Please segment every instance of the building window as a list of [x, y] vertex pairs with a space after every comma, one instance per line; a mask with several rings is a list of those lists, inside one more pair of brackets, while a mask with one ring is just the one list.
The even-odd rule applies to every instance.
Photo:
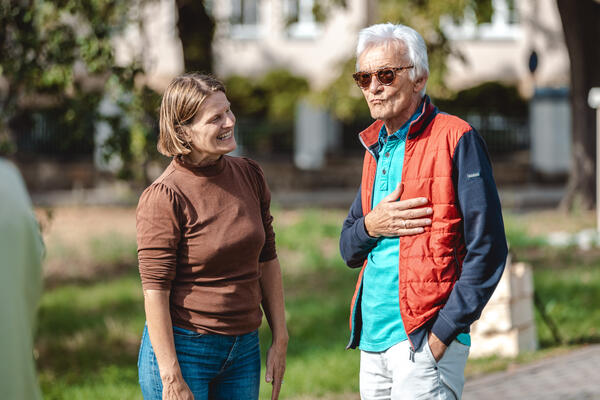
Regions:
[[317, 37], [321, 32], [321, 27], [315, 16], [315, 0], [286, 0], [284, 3], [284, 11], [288, 35], [293, 38], [304, 39], [309, 39]]
[[230, 16], [231, 36], [238, 38], [249, 38], [249, 39], [258, 37], [259, 31], [259, 0], [231, 0], [231, 12]]
[[476, 24], [477, 19], [473, 12], [467, 12], [463, 23], [459, 26], [449, 18], [441, 19], [441, 25], [444, 32], [450, 40], [517, 40], [521, 35], [521, 30], [518, 12], [516, 7], [515, 0], [492, 0], [494, 10], [490, 23]]

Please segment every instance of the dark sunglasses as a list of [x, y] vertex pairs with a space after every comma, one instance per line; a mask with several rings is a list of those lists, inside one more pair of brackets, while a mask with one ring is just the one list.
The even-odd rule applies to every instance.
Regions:
[[352, 75], [354, 79], [358, 86], [362, 89], [368, 88], [371, 82], [372, 76], [375, 75], [380, 83], [384, 85], [388, 85], [392, 84], [395, 79], [396, 75], [396, 71], [401, 71], [405, 69], [409, 69], [414, 67], [414, 65], [403, 67], [391, 67], [383, 68], [373, 72], [358, 71]]

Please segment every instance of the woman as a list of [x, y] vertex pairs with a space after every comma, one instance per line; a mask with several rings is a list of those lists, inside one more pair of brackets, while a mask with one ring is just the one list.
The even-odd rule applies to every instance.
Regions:
[[224, 155], [237, 148], [233, 133], [235, 120], [222, 83], [210, 76], [193, 73], [175, 78], [164, 93], [160, 111], [159, 152], [174, 158], [161, 176], [142, 193], [137, 210], [137, 232], [139, 267], [144, 293], [147, 324], [144, 329], [138, 362], [140, 385], [145, 399], [258, 399], [260, 375], [260, 356], [257, 330], [262, 320], [261, 303], [272, 332], [273, 342], [267, 354], [266, 381], [273, 384], [273, 398], [277, 400], [284, 373], [288, 336], [285, 320], [283, 293], [280, 266], [276, 255], [270, 208], [270, 193], [260, 167], [252, 160]]

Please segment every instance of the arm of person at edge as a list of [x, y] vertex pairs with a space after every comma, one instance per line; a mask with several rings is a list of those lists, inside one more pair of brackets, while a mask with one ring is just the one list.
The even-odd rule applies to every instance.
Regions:
[[262, 306], [267, 320], [272, 332], [272, 344], [267, 353], [265, 381], [273, 384], [271, 400], [278, 400], [280, 391], [286, 366], [286, 356], [289, 337], [286, 325], [284, 299], [282, 279], [280, 264], [278, 258], [260, 263], [261, 271], [260, 283], [262, 295]]
[[182, 375], [175, 349], [169, 304], [170, 290], [163, 290], [149, 289], [144, 291], [144, 298], [145, 310], [148, 327], [148, 331], [152, 345], [158, 364], [163, 387], [163, 392], [162, 396], [163, 400], [193, 400], [194, 397]]
[[369, 253], [375, 246], [379, 237], [394, 237], [414, 235], [424, 232], [424, 227], [431, 225], [432, 208], [428, 207], [421, 207], [429, 201], [425, 198], [415, 198], [398, 201], [403, 191], [403, 184], [398, 184], [394, 191], [382, 199], [367, 215], [363, 217], [361, 194], [360, 187], [343, 226], [340, 238], [340, 250], [342, 257], [350, 268], [356, 268], [361, 267]]
[[503, 272], [508, 252], [499, 199], [485, 143], [478, 133], [472, 130], [461, 137], [454, 154], [453, 179], [458, 199], [459, 207], [462, 214], [466, 252], [460, 275], [452, 290], [446, 303], [439, 313], [429, 333], [429, 345], [436, 362], [440, 360], [448, 346], [460, 332], [464, 332], [480, 315], [492, 294]]

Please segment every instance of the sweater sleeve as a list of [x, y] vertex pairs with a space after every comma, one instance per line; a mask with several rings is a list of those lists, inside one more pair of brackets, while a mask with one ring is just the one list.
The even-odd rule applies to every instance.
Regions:
[[490, 162], [484, 141], [476, 131], [472, 130], [462, 136], [456, 147], [453, 160], [453, 178], [462, 215], [466, 252], [460, 275], [445, 305], [440, 311], [431, 331], [448, 346], [458, 333], [468, 331], [469, 326], [478, 319], [496, 287], [503, 272], [508, 252], [499, 198], [493, 176]]
[[277, 258], [274, 230], [272, 224], [273, 218], [270, 212], [271, 194], [262, 169], [254, 160], [247, 159], [252, 171], [254, 172], [256, 188], [260, 200], [261, 216], [265, 233], [265, 243], [259, 256], [259, 262], [265, 262]]
[[177, 256], [177, 251], [180, 239], [179, 209], [177, 196], [171, 189], [160, 183], [155, 183], [146, 189], [140, 198], [136, 214], [136, 222], [139, 270], [143, 288], [148, 289], [167, 290], [171, 289], [171, 283], [176, 274]]
[[348, 266], [352, 268], [358, 268], [362, 266], [369, 253], [376, 244], [378, 239], [368, 235], [364, 223], [364, 218], [362, 210], [361, 191], [361, 187], [359, 187], [357, 194], [352, 204], [347, 217], [343, 224], [340, 239], [340, 252], [342, 257]]

